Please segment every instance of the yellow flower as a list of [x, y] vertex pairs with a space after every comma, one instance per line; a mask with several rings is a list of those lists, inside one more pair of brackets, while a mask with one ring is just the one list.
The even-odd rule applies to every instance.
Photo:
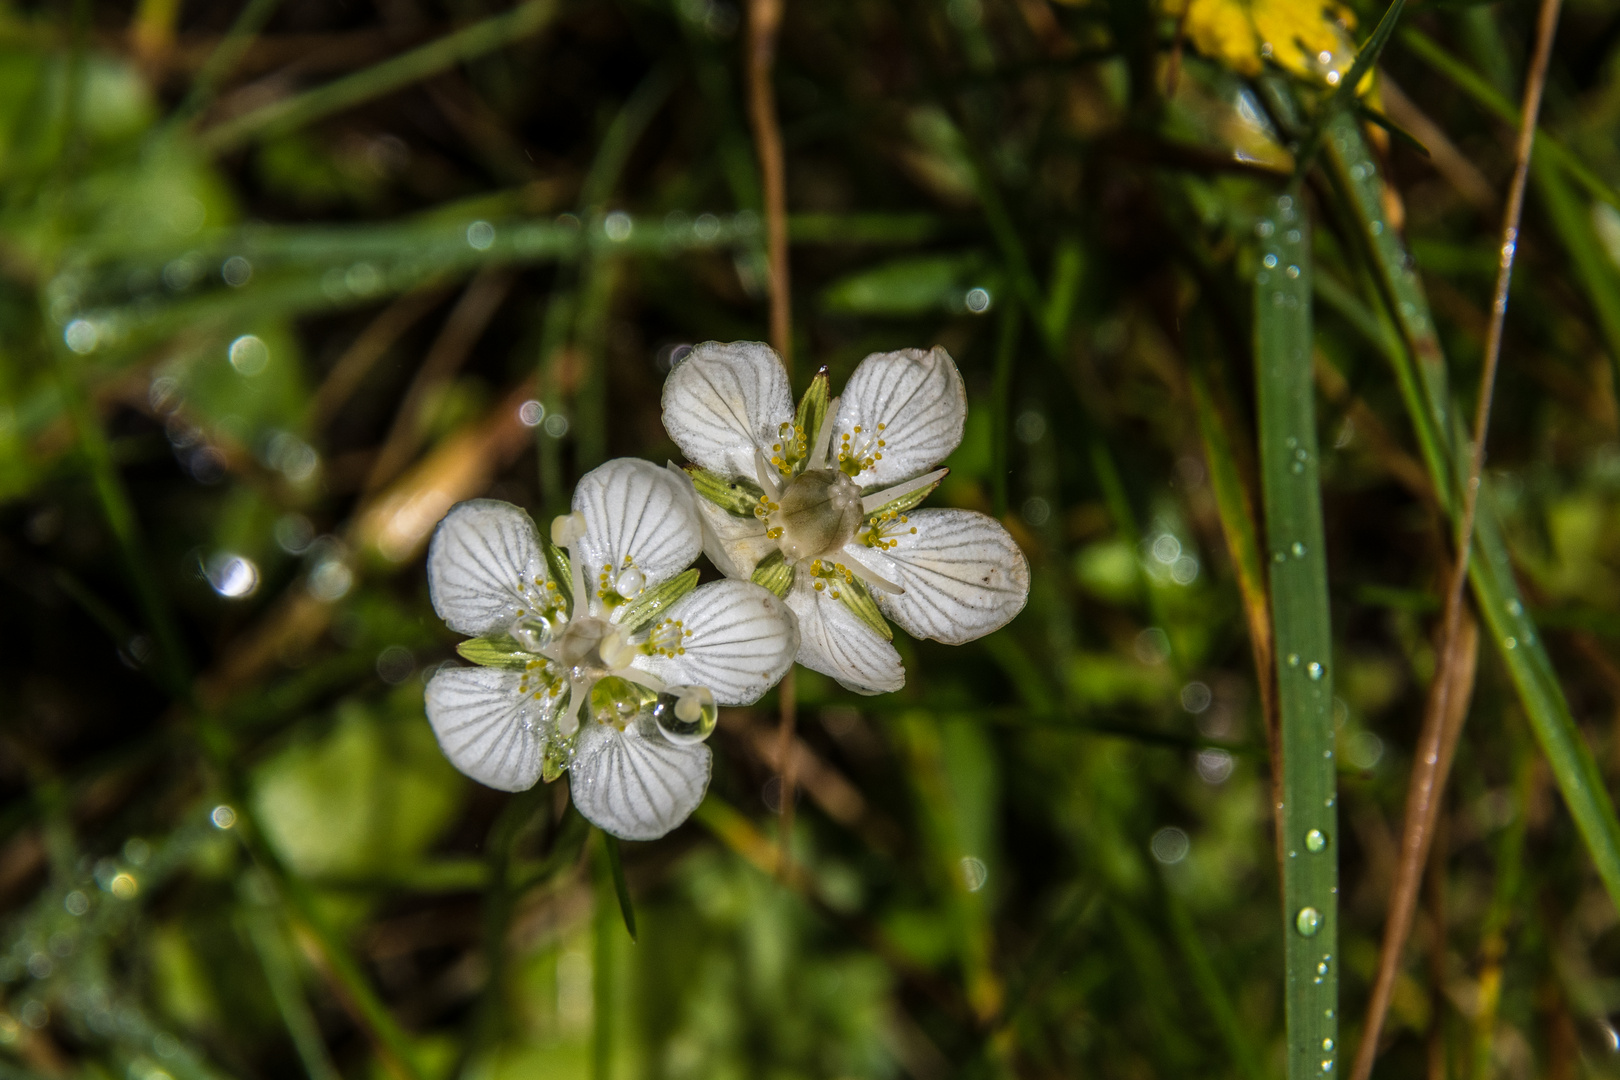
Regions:
[[1166, 13], [1179, 19], [1185, 17], [1184, 28], [1188, 40], [1199, 52], [1249, 76], [1259, 74], [1268, 58], [1296, 76], [1318, 80], [1335, 86], [1354, 62], [1355, 47], [1348, 31], [1354, 27], [1354, 16], [1348, 9], [1332, 0], [1165, 0]]

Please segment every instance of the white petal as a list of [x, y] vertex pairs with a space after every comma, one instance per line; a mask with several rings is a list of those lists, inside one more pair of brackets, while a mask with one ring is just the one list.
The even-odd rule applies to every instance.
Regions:
[[786, 601], [798, 619], [800, 638], [798, 662], [811, 669], [829, 675], [850, 690], [867, 695], [898, 690], [904, 686], [905, 673], [897, 649], [826, 591], [816, 591], [810, 583], [810, 574], [798, 573]]
[[583, 558], [586, 584], [593, 587], [603, 566], [611, 566], [616, 574], [632, 563], [642, 571], [647, 586], [654, 585], [687, 568], [702, 550], [702, 533], [694, 494], [665, 470], [640, 459], [620, 458], [607, 462], [582, 478], [575, 490], [572, 507], [586, 516], [586, 534], [573, 548]]
[[662, 394], [663, 420], [667, 433], [693, 463], [729, 477], [754, 475], [754, 449], [767, 449], [778, 441], [780, 424], [793, 421], [794, 412], [788, 375], [775, 351], [759, 342], [708, 342], [698, 345], [669, 374]]
[[520, 673], [493, 667], [444, 668], [428, 683], [425, 698], [427, 716], [445, 756], [462, 773], [490, 787], [509, 792], [531, 788], [540, 776], [543, 753], [543, 734], [549, 713], [557, 705], [557, 698], [538, 699], [519, 693]]
[[913, 636], [956, 645], [975, 640], [1005, 625], [1022, 610], [1028, 598], [1030, 573], [1026, 558], [1006, 529], [991, 517], [962, 509], [911, 510], [906, 516], [915, 533], [886, 531], [898, 544], [880, 554], [864, 546], [860, 553], [905, 590], [902, 594], [874, 593], [881, 611]]
[[759, 519], [738, 517], [705, 500], [699, 499], [698, 506], [704, 532], [704, 551], [717, 568], [728, 577], [748, 580], [760, 560], [778, 549], [778, 543], [765, 535], [766, 527]]
[[[854, 478], [863, 487], [894, 484], [932, 468], [950, 454], [962, 440], [967, 407], [963, 380], [946, 350], [936, 345], [932, 350], [910, 349], [868, 356], [855, 369], [843, 391], [834, 423], [832, 452], [835, 457], [846, 446], [855, 450], [859, 459], [883, 455]], [[886, 445], [877, 447], [880, 437]]]
[[799, 637], [793, 612], [779, 599], [765, 588], [745, 581], [727, 580], [706, 584], [686, 596], [668, 611], [667, 618], [681, 621], [689, 635], [683, 639], [684, 653], [673, 657], [658, 655], [638, 657], [635, 665], [651, 672], [668, 684], [708, 686], [720, 705], [751, 705], [784, 676], [792, 664], [799, 649]]
[[430, 544], [427, 564], [430, 595], [435, 610], [455, 632], [475, 636], [508, 626], [519, 610], [532, 606], [523, 593], [538, 578], [545, 581], [547, 574], [537, 531], [530, 517], [518, 507], [497, 500], [475, 499], [454, 505], [437, 527]]
[[623, 732], [613, 725], [590, 722], [581, 730], [569, 773], [570, 793], [575, 806], [586, 819], [611, 834], [624, 840], [651, 840], [663, 836], [681, 824], [701, 802], [709, 782], [712, 756], [705, 744], [677, 745], [665, 740], [650, 721], [630, 724]]

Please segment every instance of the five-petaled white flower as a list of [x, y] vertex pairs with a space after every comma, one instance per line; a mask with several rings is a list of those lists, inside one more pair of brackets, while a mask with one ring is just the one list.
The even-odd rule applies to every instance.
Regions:
[[884, 615], [914, 636], [960, 645], [1005, 625], [1024, 607], [1029, 589], [1029, 563], [1005, 528], [988, 515], [962, 510], [913, 510], [947, 473], [936, 467], [961, 441], [967, 412], [963, 382], [949, 354], [939, 347], [869, 355], [854, 370], [841, 397], [830, 400], [824, 368], [794, 411], [787, 373], [775, 352], [764, 343], [698, 344], [668, 377], [662, 397], [664, 427], [697, 468], [690, 469], [705, 527], [705, 550], [723, 574], [753, 580], [784, 597], [800, 620], [799, 662], [863, 694], [898, 690], [905, 674]]
[[777, 597], [756, 584], [727, 580], [696, 587], [698, 571], [686, 569], [702, 549], [702, 531], [691, 489], [678, 476], [644, 461], [617, 458], [584, 476], [574, 493], [573, 512], [553, 520], [549, 546], [526, 513], [508, 503], [480, 498], [454, 506], [435, 531], [427, 559], [433, 607], [453, 631], [475, 636], [457, 651], [480, 666], [442, 669], [426, 689], [426, 711], [442, 749], [458, 770], [491, 787], [516, 792], [569, 770], [572, 801], [588, 820], [621, 839], [655, 839], [679, 825], [701, 802], [710, 777], [711, 755], [703, 741], [715, 727], [718, 704], [752, 704], [786, 673], [799, 644], [793, 615]]

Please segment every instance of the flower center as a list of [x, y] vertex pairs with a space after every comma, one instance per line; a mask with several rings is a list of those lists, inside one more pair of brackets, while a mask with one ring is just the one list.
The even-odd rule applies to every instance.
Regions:
[[619, 629], [605, 620], [591, 616], [580, 616], [571, 619], [561, 633], [545, 651], [578, 679], [597, 679], [618, 668], [627, 666], [633, 652]]
[[769, 537], [776, 540], [785, 557], [792, 563], [828, 555], [841, 549], [852, 540], [862, 520], [861, 492], [849, 477], [835, 469], [816, 469], [807, 471], [787, 482], [778, 502], [762, 499], [761, 506]]

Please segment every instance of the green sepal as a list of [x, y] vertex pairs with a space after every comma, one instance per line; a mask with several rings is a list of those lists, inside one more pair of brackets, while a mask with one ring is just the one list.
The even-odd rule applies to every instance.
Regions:
[[635, 634], [696, 587], [700, 573], [695, 567], [643, 592], [627, 604], [619, 624], [626, 634]]
[[764, 492], [754, 483], [745, 479], [729, 480], [717, 474], [696, 466], [688, 466], [687, 470], [699, 495], [708, 501], [736, 516], [751, 518], [755, 517], [755, 510]]
[[788, 563], [780, 550], [775, 550], [759, 561], [751, 575], [752, 582], [765, 588], [780, 598], [786, 597], [794, 578], [794, 567]]
[[541, 543], [549, 573], [571, 614], [573, 607], [571, 566], [568, 554], [551, 541], [549, 537], [542, 534]]
[[802, 472], [808, 460], [808, 455], [816, 447], [821, 425], [828, 419], [827, 412], [829, 401], [829, 381], [827, 369], [824, 365], [816, 374], [799, 403], [795, 420], [796, 429], [803, 434], [807, 457], [794, 462], [794, 474]]
[[839, 601], [864, 622], [876, 631], [886, 640], [892, 641], [893, 632], [865, 585], [860, 579], [855, 578], [837, 585]]
[[549, 784], [560, 778], [567, 768], [570, 760], [569, 747], [555, 737], [547, 741], [542, 760], [542, 779]]
[[904, 513], [914, 508], [926, 499], [940, 484], [946, 478], [942, 476], [939, 480], [930, 485], [915, 490], [890, 501], [876, 508], [865, 516], [865, 522], [870, 523], [885, 513]]
[[517, 670], [523, 670], [535, 658], [533, 654], [522, 650], [515, 640], [505, 635], [469, 639], [459, 642], [456, 647], [458, 653], [465, 659], [479, 666]]

